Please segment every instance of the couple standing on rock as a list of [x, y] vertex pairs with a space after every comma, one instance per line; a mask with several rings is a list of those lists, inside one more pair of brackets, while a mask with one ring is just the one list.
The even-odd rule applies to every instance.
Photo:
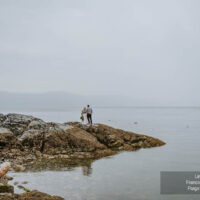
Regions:
[[87, 105], [87, 109], [85, 106], [83, 109], [81, 113], [81, 117], [82, 123], [86, 124], [87, 122], [86, 123], [85, 119], [87, 115], [88, 124], [91, 124], [92, 126], [92, 115], [93, 111], [91, 107], [89, 106], [91, 105]]

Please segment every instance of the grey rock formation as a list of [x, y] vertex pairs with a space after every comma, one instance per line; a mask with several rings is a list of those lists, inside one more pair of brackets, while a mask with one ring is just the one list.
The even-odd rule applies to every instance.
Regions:
[[158, 139], [151, 137], [117, 129], [101, 124], [97, 124], [92, 126], [88, 126], [77, 122], [65, 123], [62, 124], [58, 123], [47, 123], [40, 119], [30, 116], [18, 114], [10, 114], [6, 115], [0, 114], [0, 158], [13, 159], [20, 158], [29, 161], [45, 155], [49, 155], [53, 156], [58, 155], [66, 155], [64, 156], [83, 158], [85, 157], [90, 158], [97, 158], [113, 154], [121, 150], [128, 150], [132, 151], [137, 149], [154, 147], [164, 145], [165, 143]]

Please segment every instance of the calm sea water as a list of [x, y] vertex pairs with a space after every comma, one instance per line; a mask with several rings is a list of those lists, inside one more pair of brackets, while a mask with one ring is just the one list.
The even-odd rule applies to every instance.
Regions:
[[[136, 152], [123, 152], [117, 155], [107, 158], [102, 159], [95, 161], [87, 170], [83, 167], [78, 167], [70, 171], [50, 171], [40, 172], [18, 173], [9, 173], [16, 178], [13, 180], [21, 182], [28, 181], [27, 188], [36, 189], [54, 195], [59, 195], [68, 200], [125, 200], [177, 200], [200, 199], [200, 195], [160, 195], [160, 171], [200, 171], [200, 108], [96, 108], [94, 111], [94, 121], [97, 123], [104, 123], [119, 128], [160, 138], [167, 143], [165, 146], [151, 149], [143, 149]], [[67, 121], [78, 121], [80, 117], [80, 113], [79, 109], [72, 109], [65, 112], [22, 112], [28, 114], [41, 118], [46, 121], [66, 122]], [[21, 191], [16, 188], [17, 193]], [[138, 122], [136, 125], [134, 122]]]

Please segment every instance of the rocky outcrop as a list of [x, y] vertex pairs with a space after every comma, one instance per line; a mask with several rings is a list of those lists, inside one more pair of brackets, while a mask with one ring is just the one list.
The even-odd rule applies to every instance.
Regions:
[[45, 193], [40, 192], [36, 190], [35, 190], [21, 194], [4, 194], [0, 195], [0, 200], [63, 200], [65, 199], [57, 196], [52, 196]]
[[30, 116], [16, 114], [0, 115], [0, 158], [8, 160], [13, 160], [19, 164], [23, 164], [35, 160], [54, 158], [62, 158], [70, 160], [75, 158], [82, 159], [94, 159], [114, 154], [119, 151], [124, 150], [134, 151], [143, 148], [147, 148], [161, 146], [165, 144], [164, 142], [158, 139], [144, 135], [142, 135], [131, 132], [113, 128], [102, 124], [98, 124], [91, 126], [83, 125], [77, 122], [59, 124], [61, 123], [47, 123], [40, 119]]
[[93, 135], [100, 142], [106, 146], [107, 148], [118, 151], [119, 150], [128, 150], [132, 151], [137, 150], [141, 148], [149, 148], [159, 146], [161, 146], [165, 144], [164, 142], [158, 139], [149, 136], [138, 134], [131, 132], [113, 128], [106, 125], [100, 124], [97, 125], [99, 126], [86, 126], [78, 123], [77, 126]]

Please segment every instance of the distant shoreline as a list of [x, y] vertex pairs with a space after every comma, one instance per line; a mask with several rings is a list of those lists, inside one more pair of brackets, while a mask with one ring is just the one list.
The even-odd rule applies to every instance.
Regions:
[[[52, 109], [48, 108], [47, 109], [41, 108], [32, 109], [14, 108], [12, 109], [0, 108], [0, 110], [2, 113], [6, 113], [17, 112], [15, 113], [24, 112], [65, 112], [76, 111], [80, 111], [82, 108], [82, 106], [68, 106], [68, 107], [56, 109]], [[98, 109], [200, 109], [200, 106], [93, 106], [93, 108]]]

